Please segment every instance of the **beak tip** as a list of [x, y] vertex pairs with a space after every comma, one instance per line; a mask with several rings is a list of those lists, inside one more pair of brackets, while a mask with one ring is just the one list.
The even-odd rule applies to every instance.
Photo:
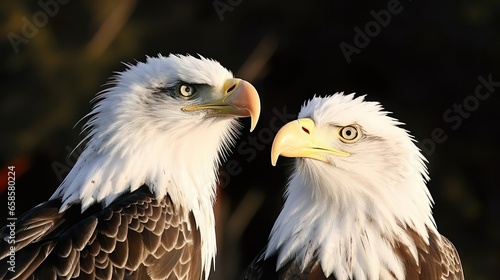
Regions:
[[250, 117], [251, 119], [251, 123], [250, 132], [253, 132], [255, 129], [258, 122], [259, 116], [260, 115], [254, 116], [252, 113]]
[[275, 145], [273, 145], [271, 153], [271, 162], [272, 166], [276, 166], [277, 161], [280, 155], [280, 152], [277, 152], [277, 151], [274, 146]]

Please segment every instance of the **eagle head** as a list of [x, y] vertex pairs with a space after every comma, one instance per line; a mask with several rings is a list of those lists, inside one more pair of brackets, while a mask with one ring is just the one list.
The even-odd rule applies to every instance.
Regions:
[[169, 194], [173, 200], [194, 208], [204, 197], [213, 202], [218, 167], [224, 155], [233, 143], [239, 126], [236, 118], [251, 117], [251, 129], [255, 128], [260, 112], [260, 101], [256, 90], [249, 82], [235, 78], [231, 72], [212, 59], [180, 55], [170, 55], [166, 57], [159, 55], [133, 65], [128, 65], [126, 70], [116, 75], [108, 88], [96, 96], [94, 106], [83, 129], [87, 132], [85, 148], [78, 160], [53, 197], [61, 196], [65, 205], [74, 201], [82, 201], [82, 210], [94, 203], [103, 201], [106, 206], [123, 192], [132, 191], [145, 184], [159, 197]]
[[363, 96], [355, 98], [353, 94], [348, 95], [337, 94], [327, 97], [315, 97], [304, 104], [300, 111], [298, 119], [287, 124], [279, 131], [274, 140], [272, 152], [272, 164], [275, 165], [279, 155], [297, 158], [296, 169], [310, 179], [317, 181], [318, 188], [313, 190], [318, 198], [339, 199], [338, 203], [347, 207], [354, 197], [358, 200], [362, 197], [386, 197], [391, 200], [391, 187], [399, 188], [404, 187], [407, 182], [414, 182], [415, 178], [425, 189], [425, 182], [428, 178], [425, 159], [407, 131], [400, 127], [401, 123], [387, 114], [379, 103], [365, 101]]

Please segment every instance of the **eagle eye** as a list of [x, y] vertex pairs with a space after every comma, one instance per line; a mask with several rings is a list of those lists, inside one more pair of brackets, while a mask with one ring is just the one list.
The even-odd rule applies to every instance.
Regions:
[[197, 87], [191, 84], [183, 83], [182, 85], [181, 83], [178, 89], [178, 93], [181, 97], [189, 99], [190, 98], [197, 92]]
[[362, 133], [359, 127], [355, 125], [350, 125], [339, 128], [339, 132], [340, 140], [346, 143], [353, 143], [359, 140], [362, 134]]

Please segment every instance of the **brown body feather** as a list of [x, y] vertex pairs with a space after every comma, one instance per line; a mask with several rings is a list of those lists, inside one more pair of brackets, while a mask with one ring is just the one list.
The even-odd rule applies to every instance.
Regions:
[[103, 210], [97, 204], [80, 214], [80, 204], [74, 204], [59, 214], [60, 200], [52, 200], [42, 204], [18, 218], [16, 223], [15, 272], [9, 271], [7, 261], [10, 251], [10, 245], [4, 239], [11, 231], [5, 227], [0, 230], [0, 279], [67, 279], [71, 278], [88, 279], [203, 279], [200, 246], [200, 235], [193, 214], [173, 204], [169, 196], [157, 201], [146, 185], [133, 192], [123, 195]]
[[[407, 232], [416, 245], [418, 254], [418, 264], [415, 260], [408, 247], [401, 243], [397, 243], [394, 248], [394, 253], [402, 260], [406, 275], [406, 280], [464, 280], [461, 264], [458, 253], [453, 244], [442, 235], [440, 240], [436, 235], [429, 231], [429, 245], [414, 230], [408, 229]], [[327, 277], [325, 276], [317, 259], [310, 263], [302, 271], [300, 262], [292, 260], [276, 271], [276, 256], [264, 260], [259, 255], [244, 273], [243, 279], [247, 280], [268, 279], [273, 279], [286, 280], [290, 279], [317, 280], [327, 279], [330, 280], [357, 280], [355, 279], [337, 279], [333, 276]]]

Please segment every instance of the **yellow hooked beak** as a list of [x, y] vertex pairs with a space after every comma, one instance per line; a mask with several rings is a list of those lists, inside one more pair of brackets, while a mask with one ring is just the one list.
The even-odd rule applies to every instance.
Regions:
[[308, 118], [303, 118], [288, 123], [280, 129], [274, 139], [271, 154], [271, 162], [273, 166], [275, 166], [279, 156], [309, 158], [319, 160], [324, 162], [328, 162], [327, 155], [344, 156], [342, 157], [350, 156], [350, 153], [336, 149], [324, 143], [318, 137], [315, 124], [313, 120]]
[[211, 112], [206, 116], [213, 117], [226, 115], [241, 117], [251, 117], [251, 126], [250, 131], [253, 131], [258, 121], [260, 114], [260, 98], [255, 88], [249, 82], [239, 79], [233, 78], [228, 80], [224, 83], [223, 90], [223, 96], [219, 99], [213, 100], [208, 103], [197, 105], [184, 107], [183, 110], [186, 111], [211, 110]]

